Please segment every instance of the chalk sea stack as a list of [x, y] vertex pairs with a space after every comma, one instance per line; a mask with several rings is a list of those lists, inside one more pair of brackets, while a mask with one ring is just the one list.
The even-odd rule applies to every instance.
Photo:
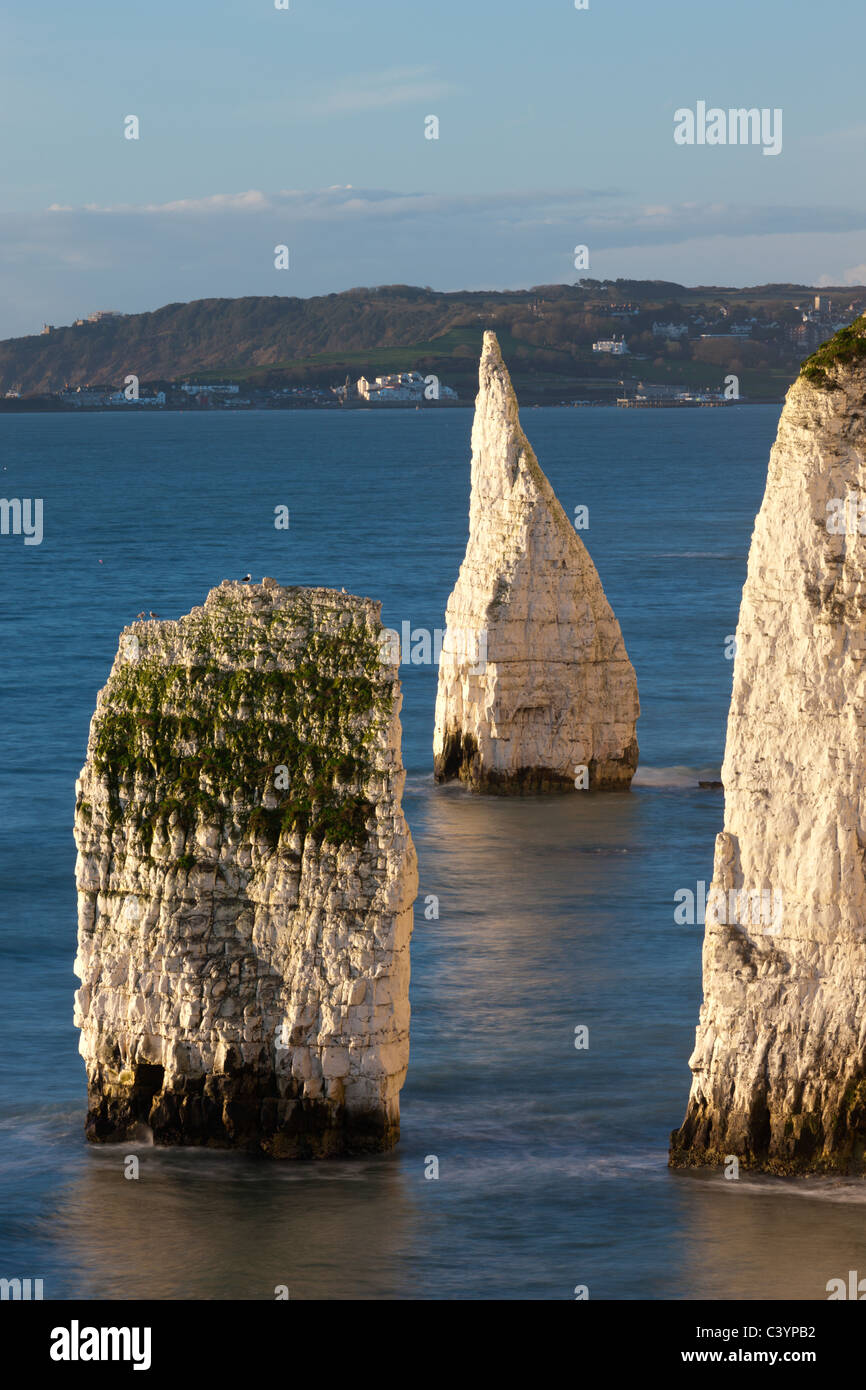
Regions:
[[520, 425], [516, 397], [494, 333], [485, 332], [472, 437], [469, 544], [446, 613], [446, 632], [440, 660], [434, 736], [434, 775], [439, 783], [458, 778], [475, 791], [506, 793], [572, 791], [581, 780], [591, 789], [628, 789], [639, 759], [635, 730], [639, 709], [636, 678], [617, 622], [588, 553], [556, 497]]
[[703, 1002], [691, 1066], [693, 1077], [685, 1122], [672, 1136], [672, 1166], [718, 1164], [735, 1154], [744, 1165], [777, 1173], [866, 1171], [866, 538], [866, 340], [862, 318], [812, 355], [787, 396], [771, 456], [765, 494], [754, 528], [739, 619], [724, 767], [725, 827], [717, 839], [703, 951]]
[[77, 794], [75, 821], [79, 915], [76, 1012], [88, 1082], [87, 1138], [97, 1142], [153, 1136], [154, 1142], [261, 1150], [273, 1157], [318, 1157], [388, 1149], [399, 1137], [399, 1093], [407, 1068], [409, 1039], [409, 947], [417, 879], [415, 852], [401, 807], [400, 687], [395, 666], [383, 664], [379, 603], [326, 589], [285, 588], [268, 579], [261, 585], [225, 582], [179, 621], [137, 622], [125, 630], [107, 684], [99, 695]]

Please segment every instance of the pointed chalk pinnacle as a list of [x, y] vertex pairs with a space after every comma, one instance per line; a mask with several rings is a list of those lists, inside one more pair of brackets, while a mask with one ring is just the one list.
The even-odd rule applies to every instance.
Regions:
[[438, 782], [458, 777], [477, 791], [518, 792], [629, 787], [638, 760], [635, 724], [639, 711], [636, 680], [616, 621], [587, 550], [566, 517], [521, 428], [516, 397], [494, 333], [485, 332], [472, 437], [470, 533], [465, 557], [446, 611], [447, 628], [440, 665], [434, 741], [435, 775]]

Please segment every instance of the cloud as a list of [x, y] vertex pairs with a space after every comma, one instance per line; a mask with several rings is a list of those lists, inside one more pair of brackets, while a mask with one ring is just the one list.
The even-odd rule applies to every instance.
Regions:
[[849, 286], [861, 286], [866, 284], [866, 262], [834, 274], [823, 273], [814, 281], [817, 288]]
[[78, 208], [72, 205], [50, 204], [46, 211], [54, 213], [117, 213], [138, 214], [211, 213], [263, 211], [274, 205], [270, 196], [258, 190], [249, 190], [244, 192], [231, 194], [216, 194], [196, 199], [183, 199], [163, 203], [103, 205], [97, 204], [86, 204]]
[[[745, 284], [785, 279], [811, 284], [824, 272], [834, 284], [863, 280], [862, 252], [866, 212], [853, 208], [817, 208], [807, 205], [772, 206], [718, 201], [670, 203], [640, 201], [618, 187], [495, 191], [491, 193], [425, 192], [339, 185], [320, 189], [241, 190], [155, 203], [73, 207], [55, 204], [39, 214], [0, 214], [0, 301], [5, 305], [0, 336], [37, 331], [42, 320], [62, 324], [106, 303], [129, 313], [179, 300], [246, 295], [312, 295], [368, 284], [407, 283], [449, 288], [508, 288], [575, 280], [574, 246], [590, 246], [590, 275], [680, 279], [688, 283]], [[276, 271], [273, 248], [280, 243], [290, 246], [290, 270]]]
[[360, 215], [385, 216], [408, 214], [420, 216], [442, 214], [475, 209], [533, 213], [535, 206], [573, 210], [575, 202], [584, 199], [609, 199], [614, 191], [577, 189], [555, 192], [503, 192], [491, 194], [435, 194], [420, 192], [399, 193], [381, 189], [357, 189], [351, 185], [334, 185], [322, 190], [280, 190], [267, 194], [259, 190], [184, 199], [161, 203], [100, 205], [88, 204], [80, 206], [50, 204], [48, 212], [150, 215], [155, 214], [188, 214], [194, 216], [240, 211], [266, 212], [275, 211], [306, 219], [330, 218], [335, 219]]
[[834, 233], [866, 229], [866, 210], [819, 208], [808, 205], [753, 205], [719, 202], [633, 205], [619, 189], [515, 190], [475, 194], [408, 192], [337, 185], [321, 190], [284, 189], [268, 193], [256, 189], [160, 203], [70, 206], [51, 204], [48, 213], [73, 215], [83, 226], [88, 215], [99, 214], [130, 218], [222, 218], [225, 214], [249, 213], [301, 222], [349, 222], [363, 218], [377, 220], [457, 217], [473, 221], [480, 219], [517, 228], [558, 227], [588, 230], [597, 234], [599, 248], [631, 243], [636, 238], [649, 244], [678, 242], [701, 236], [770, 235], [805, 231]]

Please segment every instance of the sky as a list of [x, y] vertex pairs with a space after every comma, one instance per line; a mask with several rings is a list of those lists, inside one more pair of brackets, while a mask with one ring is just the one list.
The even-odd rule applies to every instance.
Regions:
[[[152, 0], [143, 6], [97, 0], [1, 0], [0, 13], [0, 337], [18, 336], [101, 309], [137, 312], [179, 300], [250, 294], [313, 295], [364, 285], [407, 283], [442, 289], [514, 288], [593, 277], [666, 278], [688, 284], [852, 284], [866, 281], [866, 121], [860, 97], [866, 18], [862, 0], [592, 0], [580, 11], [572, 0], [294, 0], [284, 10], [270, 0]], [[782, 150], [774, 156], [751, 144], [677, 144], [675, 112], [708, 108], [781, 111]], [[275, 267], [275, 247], [288, 246], [288, 269]], [[589, 268], [574, 268], [578, 245], [588, 247]], [[138, 140], [124, 137], [128, 116], [138, 117]], [[438, 139], [425, 139], [431, 115], [438, 119]]]

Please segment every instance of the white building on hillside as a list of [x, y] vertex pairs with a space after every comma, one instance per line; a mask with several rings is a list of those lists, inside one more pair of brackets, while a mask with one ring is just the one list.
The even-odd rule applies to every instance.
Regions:
[[373, 382], [362, 376], [357, 382], [357, 391], [359, 396], [370, 403], [409, 402], [420, 402], [426, 399], [457, 399], [457, 394], [452, 388], [436, 383], [435, 393], [428, 397], [426, 393], [428, 384], [435, 379], [425, 377], [416, 371], [377, 376]]
[[614, 355], [627, 355], [629, 351], [624, 337], [619, 340], [615, 339], [603, 340], [593, 343], [592, 348], [593, 352]]

